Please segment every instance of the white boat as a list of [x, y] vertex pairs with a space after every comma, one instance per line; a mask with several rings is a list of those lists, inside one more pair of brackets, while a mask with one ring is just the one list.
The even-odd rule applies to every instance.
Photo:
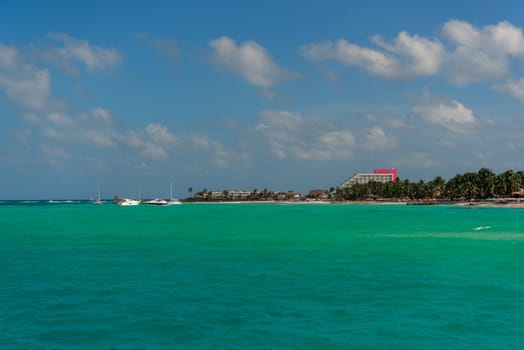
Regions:
[[166, 204], [169, 205], [177, 205], [182, 204], [178, 199], [174, 198], [173, 197], [173, 185], [171, 182], [170, 187], [170, 201]]
[[98, 187], [98, 195], [96, 200], [92, 201], [93, 204], [102, 204], [103, 202], [101, 200], [101, 194], [100, 187]]
[[125, 198], [118, 202], [118, 205], [123, 206], [135, 206], [140, 204], [142, 202], [139, 200], [137, 200]]
[[165, 200], [160, 198], [156, 198], [156, 199], [145, 201], [143, 203], [148, 205], [152, 205], [163, 206], [168, 205], [168, 202]]

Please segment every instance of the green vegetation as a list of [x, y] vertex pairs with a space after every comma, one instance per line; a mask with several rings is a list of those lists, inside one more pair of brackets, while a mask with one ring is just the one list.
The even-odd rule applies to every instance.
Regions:
[[407, 180], [386, 183], [372, 182], [365, 184], [356, 184], [350, 187], [337, 189], [335, 195], [337, 200], [420, 200], [438, 200], [443, 201], [466, 200], [501, 198], [524, 195], [524, 172], [509, 170], [497, 175], [491, 169], [483, 168], [476, 172], [470, 172], [456, 175], [446, 182], [442, 177], [438, 176], [431, 181], [427, 182], [422, 181], [414, 182]]

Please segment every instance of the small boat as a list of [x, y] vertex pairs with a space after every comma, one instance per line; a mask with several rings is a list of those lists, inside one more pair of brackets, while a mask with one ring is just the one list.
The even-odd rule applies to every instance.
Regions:
[[183, 203], [178, 200], [179, 199], [174, 199], [174, 198], [170, 200], [167, 204], [168, 205], [179, 205]]
[[98, 195], [96, 200], [92, 201], [93, 204], [102, 204], [103, 202], [101, 200], [101, 194], [100, 187], [98, 187]]
[[165, 200], [160, 198], [156, 198], [156, 199], [144, 201], [143, 203], [148, 205], [152, 205], [163, 206], [168, 205], [168, 202]]
[[137, 200], [125, 198], [118, 202], [118, 205], [123, 206], [135, 206], [140, 204], [142, 202], [139, 200]]
[[173, 197], [173, 185], [171, 182], [170, 187], [170, 201], [166, 204], [169, 205], [177, 205], [182, 204], [178, 199], [174, 198]]

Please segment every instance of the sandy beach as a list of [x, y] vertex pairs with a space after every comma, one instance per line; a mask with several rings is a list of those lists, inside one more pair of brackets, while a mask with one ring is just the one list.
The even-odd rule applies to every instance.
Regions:
[[339, 205], [376, 205], [399, 206], [407, 205], [424, 206], [438, 206], [447, 205], [467, 207], [508, 208], [524, 208], [524, 201], [517, 201], [513, 200], [501, 201], [479, 202], [435, 202], [431, 201], [427, 202], [389, 201], [330, 201], [326, 200], [304, 201], [280, 201], [273, 200], [269, 201], [227, 201], [205, 202], [188, 202], [194, 204], [214, 205], [219, 204], [268, 204], [291, 205], [326, 205], [330, 204]]

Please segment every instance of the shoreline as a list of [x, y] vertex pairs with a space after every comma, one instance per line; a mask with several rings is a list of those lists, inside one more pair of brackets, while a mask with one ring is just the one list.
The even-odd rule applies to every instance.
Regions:
[[524, 201], [494, 202], [419, 202], [397, 201], [339, 201], [317, 200], [315, 201], [227, 201], [205, 202], [182, 202], [185, 204], [202, 204], [206, 205], [227, 204], [267, 204], [290, 205], [326, 205], [330, 204], [337, 205], [375, 205], [398, 206], [447, 206], [470, 207], [499, 208], [515, 208], [524, 209]]
[[[497, 199], [499, 200], [477, 201], [397, 201], [375, 200], [353, 201], [317, 200], [312, 200], [300, 201], [296, 200], [288, 201], [271, 200], [263, 201], [252, 200], [240, 201], [182, 201], [182, 204], [215, 205], [223, 204], [240, 205], [244, 204], [251, 205], [263, 205], [267, 204], [280, 205], [326, 205], [330, 204], [337, 205], [381, 206], [452, 206], [470, 208], [509, 208], [524, 209], [524, 200], [520, 199]], [[92, 200], [65, 200], [0, 200], [0, 205], [19, 204], [92, 204]], [[112, 200], [104, 200], [103, 203], [112, 204]]]

